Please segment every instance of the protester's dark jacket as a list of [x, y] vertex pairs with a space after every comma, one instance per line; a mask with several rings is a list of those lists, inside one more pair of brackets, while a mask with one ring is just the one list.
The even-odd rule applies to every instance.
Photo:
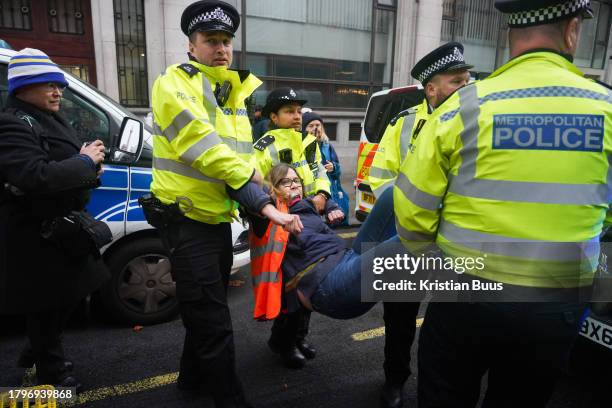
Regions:
[[[100, 258], [94, 253], [76, 258], [70, 257], [53, 243], [41, 237], [40, 231], [43, 221], [66, 215], [73, 210], [83, 210], [89, 198], [90, 191], [97, 183], [95, 166], [91, 160], [78, 154], [81, 144], [75, 132], [66, 120], [58, 114], [45, 112], [10, 95], [4, 112], [0, 114], [0, 187], [2, 192], [0, 196], [0, 312], [7, 313], [28, 312], [72, 305], [98, 287], [109, 275]], [[15, 186], [23, 195], [6, 192], [5, 183]]]
[[[305, 270], [311, 265], [319, 261], [314, 268], [303, 275], [297, 287], [308, 299], [313, 294], [319, 284], [340, 261], [346, 252], [346, 246], [344, 240], [337, 235], [328, 225], [323, 222], [310, 197], [299, 201], [290, 207], [290, 213], [299, 215], [304, 228], [299, 235], [290, 234], [289, 240], [282, 264], [283, 278], [284, 285], [289, 282], [301, 272]], [[285, 292], [286, 296], [286, 305], [290, 312], [297, 310], [298, 304], [297, 295], [294, 290]], [[252, 217], [253, 226], [255, 233], [261, 236], [267, 227], [269, 221]], [[328, 200], [326, 206], [325, 213], [338, 209], [338, 205], [332, 200]]]

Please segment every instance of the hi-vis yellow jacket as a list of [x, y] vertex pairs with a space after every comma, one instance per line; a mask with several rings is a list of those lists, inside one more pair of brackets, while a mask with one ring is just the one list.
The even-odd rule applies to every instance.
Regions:
[[470, 268], [466, 273], [494, 281], [530, 287], [554, 288], [583, 286], [591, 284], [599, 253], [599, 238], [611, 199], [612, 170], [609, 163], [612, 152], [612, 94], [605, 88], [584, 78], [582, 73], [566, 59], [552, 52], [531, 52], [513, 59], [484, 80], [460, 89], [434, 112], [421, 132], [414, 152], [403, 162], [394, 189], [394, 203], [398, 233], [406, 246], [413, 251], [424, 241], [436, 241], [448, 257], [484, 257], [484, 268]]
[[315, 137], [310, 134], [304, 137], [301, 133], [293, 129], [275, 129], [269, 131], [256, 142], [254, 146], [255, 152], [254, 156], [256, 169], [265, 177], [274, 165], [281, 163], [291, 164], [295, 167], [298, 175], [302, 178], [304, 185], [304, 196], [313, 195], [322, 190], [330, 195], [330, 183], [325, 170], [321, 162], [321, 154]]
[[[210, 67], [191, 61], [189, 63], [171, 66], [155, 81], [152, 92], [152, 101], [154, 121], [153, 149], [153, 179], [150, 190], [164, 203], [179, 202], [187, 217], [203, 222], [213, 224], [231, 221], [235, 205], [225, 191], [226, 184], [236, 189], [247, 183], [255, 170], [250, 163], [252, 156], [252, 144], [251, 129], [244, 101], [262, 82], [248, 73], [229, 70], [224, 67]], [[225, 106], [218, 106], [213, 90], [228, 80], [233, 87]]]
[[383, 191], [392, 186], [398, 174], [399, 169], [402, 162], [410, 150], [414, 150], [414, 145], [420, 131], [426, 122], [429, 116], [429, 109], [427, 100], [425, 98], [422, 103], [398, 114], [387, 127], [379, 144], [370, 169], [368, 179], [369, 184], [374, 194], [377, 198], [381, 195]]

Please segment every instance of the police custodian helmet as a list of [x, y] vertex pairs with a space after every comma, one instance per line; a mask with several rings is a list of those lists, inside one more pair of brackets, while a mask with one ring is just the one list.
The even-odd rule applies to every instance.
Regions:
[[586, 19], [593, 18], [593, 11], [591, 7], [590, 0], [495, 0], [495, 7], [504, 14], [508, 14], [508, 26], [516, 28], [552, 23], [558, 21], [579, 15]]
[[456, 42], [450, 42], [435, 49], [418, 61], [411, 71], [411, 76], [416, 79], [424, 85], [436, 75], [445, 72], [461, 70], [467, 70], [474, 67], [466, 63], [463, 53], [464, 49], [463, 44]]
[[223, 31], [233, 36], [237, 30], [240, 24], [240, 17], [238, 11], [231, 5], [222, 1], [210, 0], [203, 0], [192, 3], [184, 10], [181, 19], [181, 30], [188, 36], [197, 31]]
[[307, 103], [307, 100], [299, 99], [297, 94], [292, 88], [288, 87], [281, 87], [273, 90], [268, 94], [265, 105], [262, 111], [262, 116], [267, 118], [273, 112], [277, 112], [283, 105], [292, 104], [297, 104], [301, 106]]

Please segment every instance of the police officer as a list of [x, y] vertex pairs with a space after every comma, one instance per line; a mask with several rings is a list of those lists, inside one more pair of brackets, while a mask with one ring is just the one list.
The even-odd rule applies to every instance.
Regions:
[[[263, 180], [249, 163], [252, 156], [251, 130], [244, 101], [261, 82], [247, 71], [228, 70], [232, 60], [232, 40], [241, 20], [235, 8], [221, 1], [198, 1], [187, 7], [181, 16], [181, 29], [189, 38], [189, 62], [171, 66], [156, 81], [153, 87], [154, 144], [152, 193], [175, 214], [160, 232], [170, 252], [180, 311], [186, 331], [178, 381], [179, 389], [197, 389], [204, 385], [210, 391], [217, 407], [247, 407], [240, 382], [236, 376], [232, 327], [226, 294], [233, 257], [230, 223], [237, 204], [228, 197], [227, 187], [238, 192]], [[290, 229], [296, 226], [294, 217], [277, 211], [267, 197], [255, 204], [256, 209], [278, 224], [285, 225]]]
[[[598, 253], [598, 240], [609, 205], [609, 160], [612, 139], [612, 115], [611, 94], [607, 89], [587, 79], [572, 62], [577, 46], [582, 20], [593, 16], [589, 0], [496, 0], [495, 7], [508, 15], [510, 60], [483, 81], [461, 88], [439, 107], [422, 130], [415, 150], [403, 163], [393, 191], [398, 234], [410, 251], [434, 239], [447, 257], [480, 257], [482, 265], [465, 269], [465, 275], [450, 274], [456, 279], [496, 288], [490, 292], [471, 292], [472, 303], [430, 303], [419, 338], [419, 407], [473, 407], [478, 403], [482, 376], [488, 369], [488, 386], [482, 407], [544, 407], [551, 394], [560, 365], [575, 337], [585, 304], [577, 297], [590, 288], [595, 267], [591, 258]], [[531, 302], [548, 299], [554, 302]]]
[[[455, 91], [469, 82], [470, 76], [468, 70], [474, 66], [465, 63], [463, 44], [450, 42], [435, 49], [418, 61], [411, 72], [412, 77], [421, 82], [425, 93], [425, 98], [422, 103], [399, 113], [389, 124], [378, 146], [368, 177], [370, 186], [378, 199], [387, 188], [392, 187], [398, 173], [401, 163], [410, 150], [414, 148], [418, 135], [432, 112]], [[384, 302], [385, 340], [385, 359], [384, 363], [385, 381], [381, 395], [382, 407], [402, 407], [402, 389], [411, 372], [410, 367], [410, 351], [416, 330], [415, 321], [420, 303], [408, 302]]]
[[371, 166], [368, 179], [374, 195], [378, 198], [386, 188], [392, 187], [399, 170], [400, 165], [410, 149], [414, 149], [415, 142], [429, 115], [455, 91], [469, 82], [470, 76], [468, 70], [474, 67], [465, 62], [463, 45], [457, 42], [450, 42], [435, 49], [418, 61], [411, 71], [411, 76], [422, 84], [425, 94], [425, 98], [422, 103], [401, 112], [391, 120], [379, 144]]
[[[330, 195], [330, 183], [322, 164], [320, 151], [316, 138], [310, 134], [302, 134], [302, 119], [301, 108], [307, 101], [300, 99], [295, 91], [288, 87], [273, 89], [268, 96], [261, 115], [270, 120], [269, 130], [255, 144], [255, 162], [258, 169], [265, 177], [275, 164], [284, 163], [293, 165], [304, 184], [304, 194], [311, 197], [318, 210], [322, 214]], [[300, 308], [280, 315], [275, 319], [268, 344], [272, 351], [279, 354], [284, 364], [290, 368], [302, 368], [306, 360], [314, 358], [317, 350], [306, 341], [311, 313], [307, 309]], [[330, 219], [333, 223], [337, 219]]]

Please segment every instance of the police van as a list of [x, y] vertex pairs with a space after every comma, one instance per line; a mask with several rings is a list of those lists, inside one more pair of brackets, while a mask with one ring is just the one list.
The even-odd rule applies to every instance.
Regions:
[[369, 172], [380, 141], [389, 123], [400, 112], [423, 102], [424, 92], [421, 84], [409, 86], [394, 88], [374, 93], [369, 100], [364, 121], [363, 120], [358, 155], [356, 177], [354, 184], [356, 201], [355, 214], [357, 220], [363, 222], [371, 210], [376, 200], [368, 181]]
[[[175, 285], [170, 274], [171, 267], [166, 253], [156, 232], [146, 221], [137, 200], [142, 195], [148, 192], [152, 177], [152, 130], [133, 114], [95, 88], [66, 72], [65, 74], [70, 86], [64, 91], [61, 112], [70, 122], [83, 142], [99, 139], [107, 146], [111, 146], [121, 132], [130, 129], [144, 140], [139, 158], [132, 164], [126, 165], [107, 155], [100, 187], [94, 190], [87, 209], [94, 217], [107, 223], [113, 234], [113, 241], [103, 249], [103, 255], [113, 277], [96, 293], [91, 296], [92, 307], [116, 321], [131, 324], [152, 324], [169, 320], [178, 314]], [[232, 225], [232, 236], [234, 244], [233, 272], [250, 262], [246, 228], [241, 224], [235, 221]], [[16, 52], [6, 49], [0, 49], [0, 102], [4, 105], [8, 92], [7, 70], [10, 58]]]

